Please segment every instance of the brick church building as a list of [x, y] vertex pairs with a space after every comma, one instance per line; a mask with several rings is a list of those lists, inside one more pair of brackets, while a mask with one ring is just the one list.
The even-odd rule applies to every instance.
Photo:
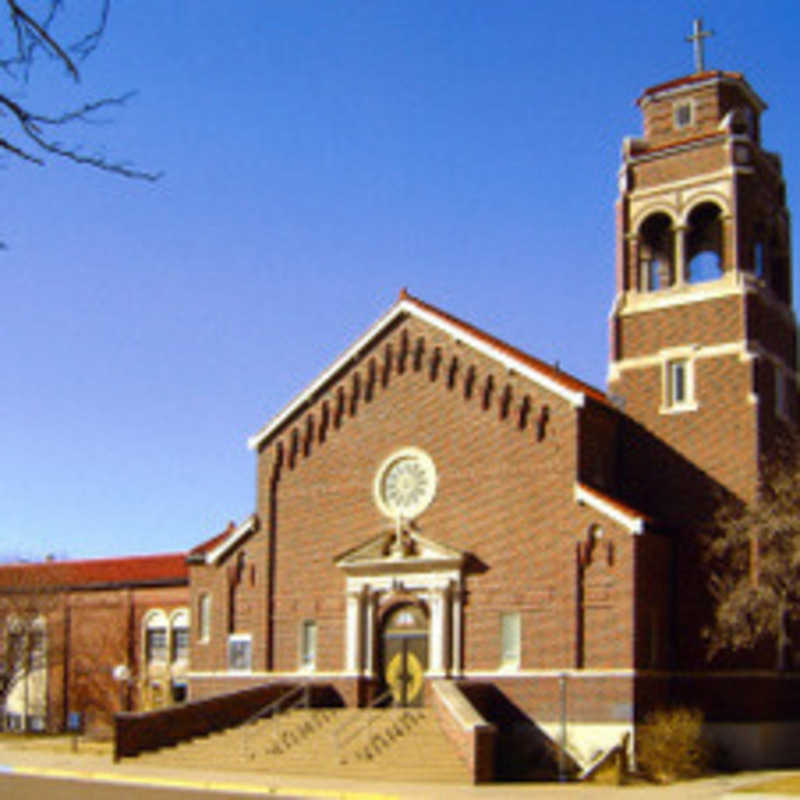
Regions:
[[700, 532], [720, 497], [754, 498], [761, 459], [797, 422], [796, 324], [792, 304], [788, 214], [780, 158], [762, 148], [760, 119], [766, 105], [738, 72], [703, 71], [646, 89], [638, 101], [645, 133], [624, 143], [617, 204], [616, 291], [610, 322], [609, 392], [600, 391], [406, 292], [345, 353], [248, 441], [257, 461], [257, 503], [253, 517], [189, 556], [193, 633], [190, 690], [193, 699], [278, 679], [330, 682], [347, 704], [365, 704], [388, 688], [400, 702], [425, 702], [432, 679], [450, 679], [505, 735], [510, 712], [556, 739], [564, 733], [579, 761], [613, 745], [653, 708], [679, 703], [699, 707], [734, 759], [754, 761], [789, 758], [800, 676], [778, 671], [766, 655], [708, 663], [701, 631], [712, 617], [699, 547]]
[[798, 424], [797, 328], [792, 306], [789, 222], [780, 158], [761, 147], [761, 116], [767, 106], [738, 72], [701, 71], [645, 90], [638, 101], [645, 125], [642, 137], [625, 139], [616, 208], [616, 291], [610, 319], [608, 392], [596, 389], [405, 291], [381, 319], [248, 441], [256, 457], [257, 497], [253, 515], [188, 553], [189, 697], [194, 701], [278, 682], [332, 686], [343, 704], [363, 707], [386, 693], [398, 704], [438, 703], [433, 687], [447, 685], [450, 714], [455, 693], [498, 732], [500, 750], [523, 749], [542, 733], [566, 745], [581, 765], [620, 742], [652, 708], [681, 704], [703, 709], [710, 729], [738, 763], [776, 763], [797, 757], [800, 673], [777, 669], [769, 653], [708, 662], [702, 632], [713, 611], [702, 568], [700, 535], [720, 497], [754, 498], [759, 481], [759, 462]]

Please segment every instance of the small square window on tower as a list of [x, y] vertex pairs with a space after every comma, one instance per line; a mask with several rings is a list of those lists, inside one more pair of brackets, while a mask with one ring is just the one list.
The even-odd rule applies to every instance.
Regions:
[[694, 121], [694, 111], [692, 101], [685, 101], [676, 104], [674, 107], [674, 125], [676, 129], [681, 129], [692, 125]]

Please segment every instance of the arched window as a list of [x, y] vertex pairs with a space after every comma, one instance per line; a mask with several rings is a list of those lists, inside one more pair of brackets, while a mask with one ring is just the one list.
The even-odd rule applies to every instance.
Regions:
[[187, 609], [181, 609], [174, 611], [171, 617], [171, 661], [188, 661], [189, 657], [189, 614]]
[[690, 283], [697, 283], [716, 279], [720, 277], [723, 269], [722, 250], [722, 221], [720, 208], [715, 203], [705, 202], [694, 208], [688, 218], [688, 226], [686, 244], [687, 278]]
[[153, 611], [146, 617], [145, 630], [145, 654], [147, 663], [156, 662], [166, 662], [168, 654], [168, 641], [167, 637], [168, 627], [168, 621], [166, 615], [161, 611]]
[[639, 231], [639, 268], [638, 285], [640, 291], [654, 291], [672, 285], [674, 281], [673, 256], [674, 249], [671, 219], [665, 214], [660, 212], [651, 215], [641, 225]]

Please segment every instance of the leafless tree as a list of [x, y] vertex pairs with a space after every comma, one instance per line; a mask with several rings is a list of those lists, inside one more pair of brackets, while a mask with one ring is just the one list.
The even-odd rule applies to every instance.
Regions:
[[[54, 113], [37, 112], [15, 97], [27, 83], [31, 71], [39, 60], [48, 58], [62, 65], [70, 81], [79, 82], [81, 64], [97, 47], [105, 31], [109, 15], [110, 0], [97, 0], [96, 15], [88, 30], [70, 31], [70, 16], [67, 12], [65, 0], [5, 0], [5, 12], [0, 20], [0, 69], [13, 91], [0, 92], [0, 149], [32, 163], [43, 165], [47, 156], [55, 156], [130, 178], [157, 180], [160, 174], [139, 169], [121, 160], [110, 159], [101, 153], [85, 151], [79, 144], [66, 144], [58, 138], [63, 130], [97, 121], [98, 112], [126, 103], [133, 93], [97, 99]], [[85, 19], [85, 8], [80, 8], [81, 14], [75, 14], [75, 19]]]
[[64, 655], [63, 615], [59, 613], [63, 599], [53, 588], [53, 581], [47, 564], [36, 565], [16, 564], [0, 568], [0, 711], [5, 715], [9, 709], [8, 704], [12, 696], [23, 726], [27, 728], [32, 717], [41, 717], [45, 723], [46, 705], [46, 684], [48, 671], [62, 663]]
[[71, 632], [70, 649], [71, 657], [70, 670], [70, 706], [81, 712], [84, 726], [96, 735], [108, 733], [113, 727], [113, 712], [126, 709], [123, 695], [126, 689], [113, 675], [114, 666], [126, 662], [128, 644], [124, 627], [117, 626], [110, 628], [106, 626], [86, 625]]
[[720, 507], [714, 520], [713, 531], [706, 542], [711, 592], [715, 602], [713, 625], [706, 631], [709, 642], [709, 658], [723, 651], [742, 651], [773, 643], [776, 648], [776, 668], [785, 669], [792, 631], [800, 620], [800, 464], [796, 456], [796, 442], [781, 448], [781, 455], [765, 467], [763, 483], [757, 498], [750, 506], [729, 502]]

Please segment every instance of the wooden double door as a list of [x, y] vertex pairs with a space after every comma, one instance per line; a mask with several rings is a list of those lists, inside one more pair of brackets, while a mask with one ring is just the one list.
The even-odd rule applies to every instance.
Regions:
[[387, 616], [382, 627], [382, 675], [386, 686], [391, 689], [395, 705], [406, 706], [418, 706], [423, 704], [424, 690], [424, 678], [428, 663], [428, 620], [421, 607], [411, 604], [405, 604], [393, 609]]

